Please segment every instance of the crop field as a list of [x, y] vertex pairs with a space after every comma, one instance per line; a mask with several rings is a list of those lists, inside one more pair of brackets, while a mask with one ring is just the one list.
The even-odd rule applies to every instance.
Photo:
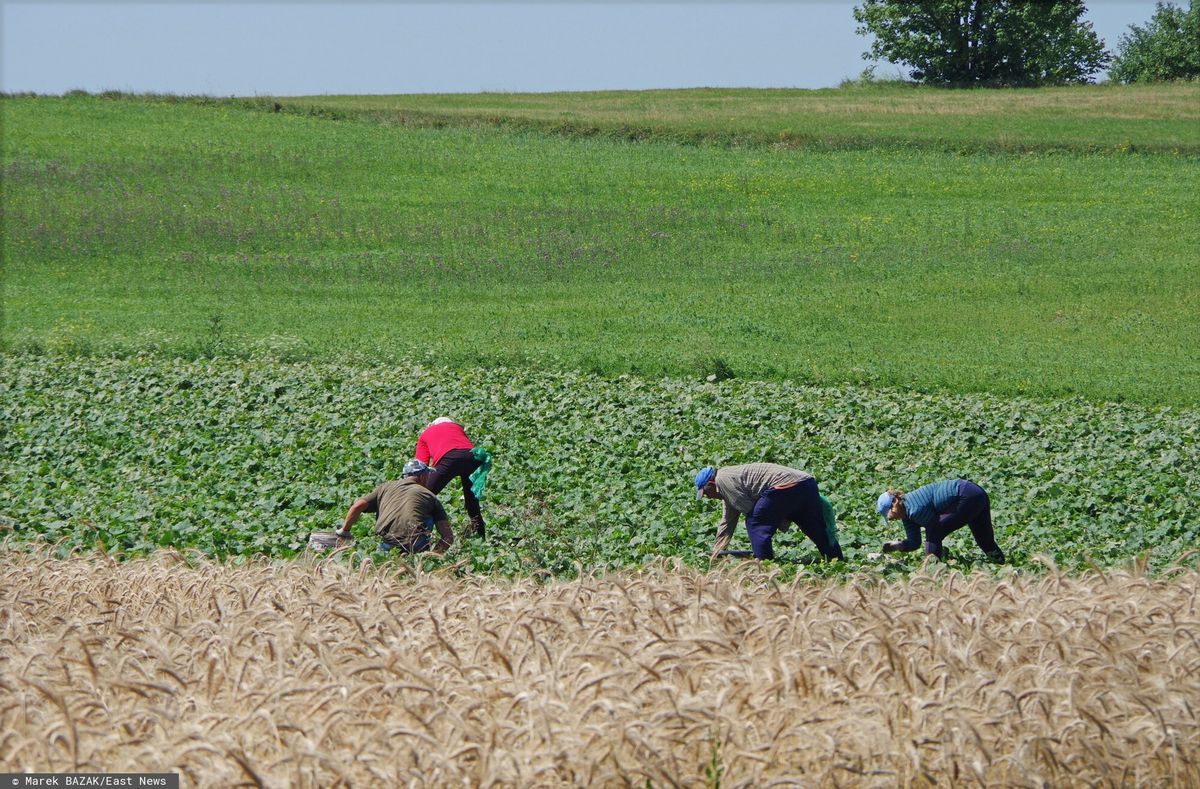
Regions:
[[[61, 358], [11, 354], [0, 359], [0, 512], [20, 543], [60, 543], [65, 550], [102, 544], [113, 553], [138, 554], [162, 547], [197, 548], [213, 556], [291, 555], [302, 549], [308, 531], [329, 528], [358, 496], [400, 473], [421, 429], [436, 415], [452, 414], [497, 456], [484, 504], [492, 539], [461, 542], [442, 562], [466, 561], [478, 573], [572, 574], [583, 569], [633, 567], [662, 556], [705, 565], [720, 511], [695, 500], [692, 477], [699, 466], [768, 460], [809, 470], [835, 505], [849, 566], [870, 565], [886, 575], [917, 567], [917, 555], [868, 559], [901, 529], [884, 530], [872, 505], [887, 485], [911, 489], [927, 481], [963, 476], [980, 482], [990, 494], [1000, 543], [1019, 567], [1040, 553], [1069, 568], [1117, 564], [1148, 551], [1159, 569], [1200, 543], [1196, 490], [1200, 490], [1200, 409], [905, 392], [851, 387], [812, 387], [783, 382], [608, 378], [583, 373], [409, 365], [393, 368], [263, 359]], [[798, 532], [780, 537], [781, 559], [804, 562], [817, 554]], [[947, 541], [958, 562], [971, 565], [982, 558], [965, 528]], [[375, 547], [368, 517], [357, 527], [357, 553], [370, 557]], [[456, 525], [464, 525], [461, 498], [452, 485], [442, 496]], [[836, 565], [809, 571], [838, 574], [847, 570]], [[734, 548], [747, 547], [743, 529]]]
[[216, 565], [165, 552], [148, 561], [13, 555], [0, 564], [0, 764], [7, 770], [177, 771], [188, 785], [327, 786], [796, 786], [1063, 785], [1173, 787], [1200, 783], [1200, 730], [1195, 703], [1200, 693], [1200, 575], [1184, 569], [1153, 580], [1136, 573], [988, 577], [943, 571], [885, 585], [862, 578], [840, 585], [793, 581], [756, 570], [705, 574], [661, 564], [636, 574], [588, 575], [562, 582], [471, 580], [398, 568], [392, 573], [355, 571], [331, 561]]

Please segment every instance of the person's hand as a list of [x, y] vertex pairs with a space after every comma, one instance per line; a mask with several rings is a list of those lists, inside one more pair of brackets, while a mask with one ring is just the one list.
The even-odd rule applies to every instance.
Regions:
[[343, 526], [338, 528], [334, 530], [334, 534], [337, 538], [342, 539], [353, 539], [352, 535], [349, 529]]
[[727, 548], [731, 541], [732, 535], [732, 530], [731, 532], [719, 534], [714, 544], [713, 550], [710, 555], [710, 561], [716, 559]]
[[883, 544], [882, 549], [884, 553], [889, 553], [901, 551], [903, 549], [903, 545], [902, 541], [888, 541]]

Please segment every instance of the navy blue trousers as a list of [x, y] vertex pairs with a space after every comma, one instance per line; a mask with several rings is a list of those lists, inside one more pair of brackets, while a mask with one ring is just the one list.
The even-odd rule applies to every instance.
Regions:
[[940, 515], [937, 523], [926, 529], [926, 553], [931, 553], [941, 558], [943, 554], [943, 540], [949, 534], [965, 525], [969, 526], [973, 536], [980, 549], [991, 558], [1003, 558], [1003, 553], [995, 540], [990, 508], [990, 501], [985, 491], [977, 484], [968, 480], [959, 479], [959, 495], [951, 508]]
[[380, 538], [379, 552], [386, 555], [396, 550], [406, 553], [421, 553], [430, 549], [433, 523], [431, 518], [425, 525], [424, 530], [415, 536], [410, 542], [404, 543], [394, 542], [386, 538]]
[[828, 559], [843, 558], [839, 544], [830, 542], [823, 514], [817, 481], [811, 478], [787, 488], [769, 488], [760, 495], [752, 511], [746, 518], [746, 526], [754, 557], [758, 559], [774, 559], [773, 536], [788, 521], [794, 522], [815, 544], [823, 556]]

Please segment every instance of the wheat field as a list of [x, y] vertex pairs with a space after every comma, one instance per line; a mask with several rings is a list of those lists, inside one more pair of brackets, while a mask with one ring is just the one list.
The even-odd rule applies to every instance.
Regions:
[[746, 563], [707, 573], [665, 564], [640, 571], [565, 581], [505, 581], [417, 571], [404, 565], [354, 569], [330, 559], [224, 565], [172, 553], [117, 564], [102, 554], [61, 559], [10, 551], [0, 564], [0, 771], [179, 772], [184, 786], [691, 786], [1100, 785], [1179, 786], [1200, 784], [1200, 610], [1200, 574], [1183, 568], [1156, 578], [1131, 570], [1069, 577], [1051, 568], [1035, 575], [969, 576], [933, 567], [905, 581], [885, 582], [862, 575], [839, 583], [783, 578]]

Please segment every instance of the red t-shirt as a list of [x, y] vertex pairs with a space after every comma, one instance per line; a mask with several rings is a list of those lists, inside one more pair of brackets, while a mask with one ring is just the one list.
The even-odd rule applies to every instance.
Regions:
[[420, 434], [416, 449], [416, 459], [431, 465], [436, 465], [447, 451], [454, 449], [471, 449], [475, 447], [460, 425], [453, 422], [442, 422], [428, 427]]

